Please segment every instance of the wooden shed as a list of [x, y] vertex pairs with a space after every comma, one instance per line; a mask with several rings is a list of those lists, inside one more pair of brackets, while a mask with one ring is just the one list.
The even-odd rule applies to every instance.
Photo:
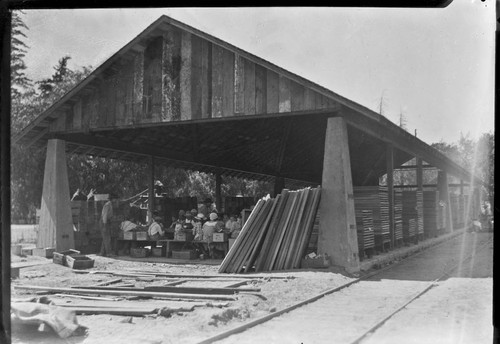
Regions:
[[[48, 142], [43, 191], [41, 229], [53, 234], [57, 249], [72, 248], [72, 236], [63, 224], [71, 220], [65, 153], [72, 153], [114, 158], [139, 162], [162, 163], [172, 167], [212, 173], [219, 175], [270, 181], [275, 181], [277, 190], [290, 185], [322, 185], [319, 251], [331, 255], [333, 263], [353, 272], [359, 269], [359, 260], [352, 186], [378, 185], [380, 176], [388, 173], [389, 205], [393, 208], [392, 170], [415, 157], [417, 174], [421, 176], [423, 161], [440, 170], [439, 189], [446, 191], [448, 173], [474, 185], [480, 182], [467, 171], [425, 143], [378, 114], [329, 90], [208, 34], [166, 16], [162, 16], [101, 65], [85, 79], [23, 129], [14, 139], [14, 143], [44, 147]], [[443, 192], [443, 200], [449, 204], [448, 193]], [[394, 229], [394, 216], [391, 210], [391, 228]], [[422, 177], [417, 185], [422, 188]]]

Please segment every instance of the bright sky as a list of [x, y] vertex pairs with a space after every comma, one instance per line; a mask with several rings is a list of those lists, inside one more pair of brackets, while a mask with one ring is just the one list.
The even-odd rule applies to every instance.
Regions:
[[29, 76], [35, 80], [49, 77], [58, 59], [67, 54], [72, 57], [70, 67], [91, 65], [95, 68], [131, 40], [160, 16], [165, 14], [237, 46], [378, 112], [382, 94], [384, 99], [383, 114], [390, 120], [399, 124], [400, 112], [404, 114], [408, 131], [413, 133], [416, 128], [418, 137], [428, 143], [440, 141], [453, 142], [458, 140], [461, 132], [477, 137], [482, 133], [494, 130], [494, 54], [495, 0], [455, 0], [445, 9], [303, 8], [212, 8], [57, 10], [27, 10], [24, 19], [29, 28], [27, 44], [31, 47], [26, 58]]

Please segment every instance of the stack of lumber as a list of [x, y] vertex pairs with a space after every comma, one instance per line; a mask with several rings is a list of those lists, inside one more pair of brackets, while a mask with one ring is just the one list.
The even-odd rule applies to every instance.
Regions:
[[248, 272], [255, 267], [255, 271], [266, 271], [299, 268], [301, 260], [307, 248], [320, 199], [320, 188], [308, 188], [294, 191], [285, 190], [275, 198], [266, 197], [259, 200], [242, 229], [239, 235], [219, 268], [219, 272], [233, 273]]
[[410, 237], [414, 237], [416, 236], [417, 228], [417, 219], [413, 218], [411, 219], [409, 219], [409, 235]]
[[365, 250], [374, 248], [375, 245], [374, 228], [371, 210], [360, 210], [356, 209], [355, 214], [357, 230], [358, 246], [359, 252], [362, 254]]
[[[423, 234], [423, 195], [422, 191], [403, 191], [403, 236], [405, 240], [411, 238], [415, 235], [419, 234]], [[410, 220], [415, 220], [415, 231], [410, 230]]]
[[402, 191], [400, 190], [395, 190], [394, 195], [394, 216], [395, 236], [395, 240], [402, 240], [403, 238], [403, 200]]
[[316, 215], [316, 217], [314, 221], [309, 241], [308, 246], [305, 253], [306, 255], [315, 252], [313, 253], [317, 252], [318, 246], [319, 229], [320, 213], [320, 209], [318, 209]]
[[354, 194], [355, 210], [372, 210], [372, 218], [374, 227], [375, 243], [375, 247], [383, 247], [383, 245], [391, 241], [390, 235], [389, 214], [389, 205], [387, 187], [379, 186], [358, 186], [354, 187]]
[[431, 190], [423, 192], [423, 205], [424, 227], [424, 231], [427, 237], [433, 237], [437, 236], [437, 232], [439, 223], [438, 215], [439, 211], [439, 191]]

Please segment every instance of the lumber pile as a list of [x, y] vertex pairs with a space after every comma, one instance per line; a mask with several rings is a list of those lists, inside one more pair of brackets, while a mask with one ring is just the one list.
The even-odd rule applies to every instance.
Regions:
[[375, 245], [374, 227], [373, 223], [372, 214], [372, 210], [364, 210], [356, 209], [355, 214], [357, 230], [358, 246], [360, 257], [364, 255], [366, 250], [373, 249]]
[[423, 206], [424, 228], [424, 232], [427, 237], [433, 237], [437, 236], [437, 232], [439, 227], [439, 191], [433, 190], [423, 191]]
[[397, 189], [394, 193], [394, 217], [395, 235], [395, 239], [396, 241], [404, 239], [403, 238], [403, 200], [402, 191]]
[[353, 188], [354, 196], [355, 209], [362, 210], [372, 210], [372, 217], [374, 228], [375, 242], [375, 246], [383, 250], [383, 246], [391, 241], [390, 235], [389, 214], [389, 204], [387, 187], [381, 186], [356, 186]]
[[300, 264], [308, 245], [319, 202], [321, 189], [317, 188], [307, 188], [295, 191], [285, 190], [274, 198], [267, 197], [259, 200], [242, 229], [239, 235], [219, 268], [219, 272], [232, 273], [248, 272], [254, 269], [258, 272], [299, 268]]
[[[424, 233], [423, 210], [423, 191], [403, 191], [403, 236], [405, 240], [412, 238], [416, 235], [422, 234]], [[413, 227], [410, 230], [410, 220], [414, 219], [414, 230]]]

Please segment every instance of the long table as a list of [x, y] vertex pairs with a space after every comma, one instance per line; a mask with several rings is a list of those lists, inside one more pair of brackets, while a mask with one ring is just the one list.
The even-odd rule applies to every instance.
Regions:
[[[165, 247], [166, 257], [172, 257], [172, 250], [182, 250], [191, 249], [198, 245], [202, 245], [208, 249], [208, 243], [203, 241], [182, 241], [170, 239], [163, 239], [155, 241], [148, 240], [144, 240], [128, 239], [119, 238], [118, 241], [127, 242], [133, 242], [139, 244], [143, 247], [144, 246], [160, 246]], [[224, 252], [224, 256], [227, 255], [229, 248], [228, 242], [213, 242], [216, 246], [221, 247]]]

